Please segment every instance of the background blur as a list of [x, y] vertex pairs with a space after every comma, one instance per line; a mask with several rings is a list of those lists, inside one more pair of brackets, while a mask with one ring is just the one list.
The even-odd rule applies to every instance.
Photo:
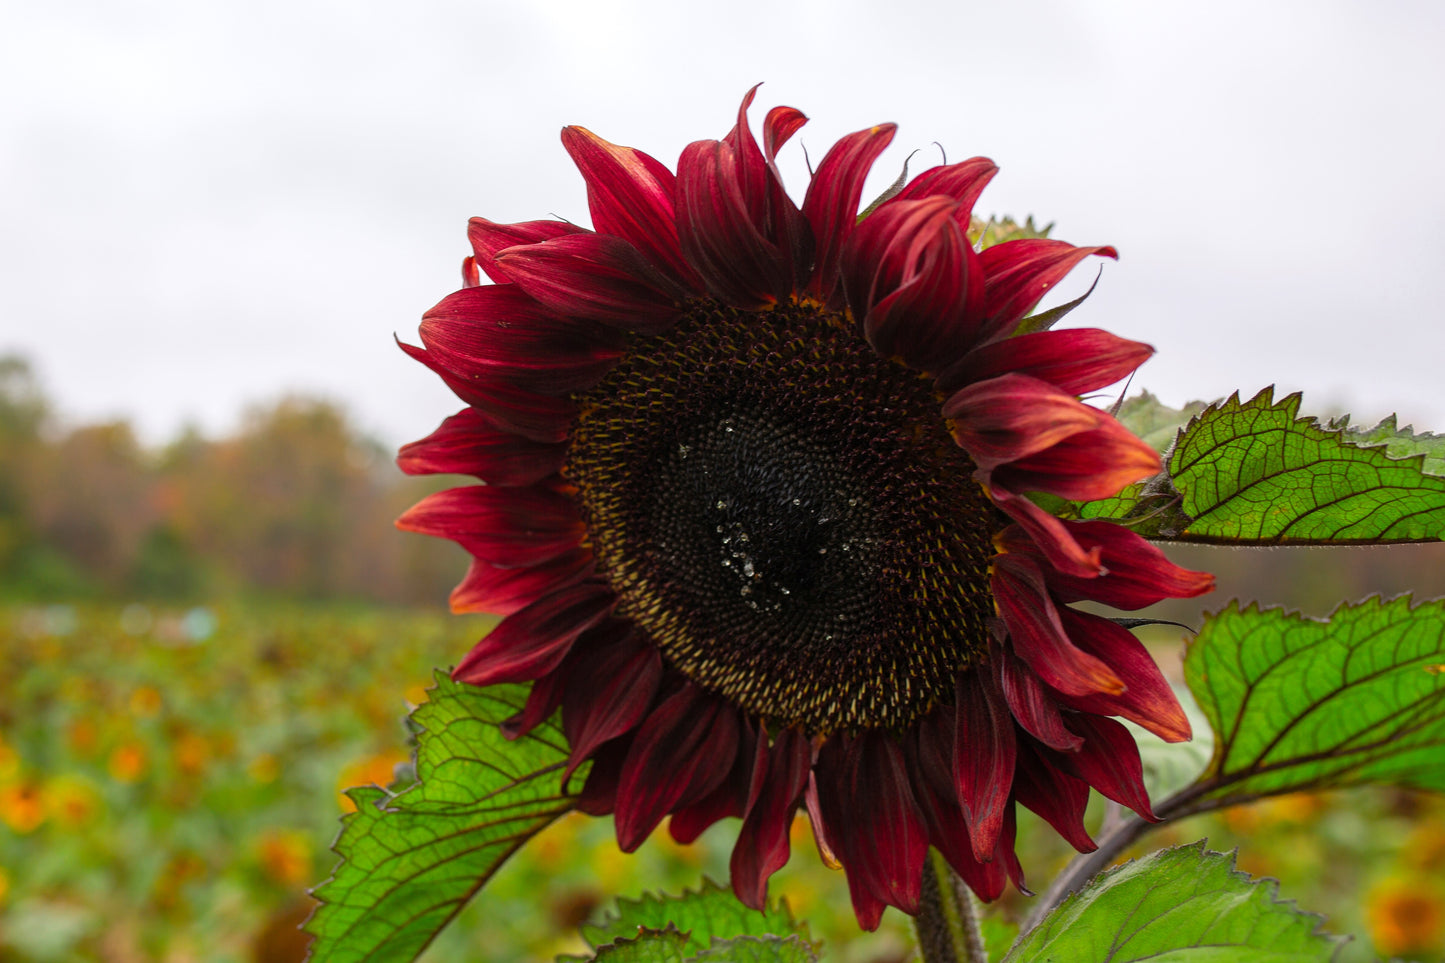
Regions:
[[[166, 1], [0, 3], [0, 555], [0, 961], [297, 960], [305, 888], [326, 875], [344, 785], [386, 781], [407, 752], [400, 717], [488, 625], [445, 615], [445, 594], [466, 567], [454, 546], [393, 531], [390, 519], [443, 480], [401, 479], [390, 456], [458, 406], [434, 377], [396, 351], [425, 309], [457, 286], [467, 217], [587, 219], [584, 190], [556, 138], [572, 122], [672, 163], [687, 141], [724, 134], [746, 87], [763, 80], [754, 121], [776, 102], [797, 105], [814, 119], [784, 153], [783, 174], [799, 196], [808, 176], [799, 141], [816, 161], [839, 134], [888, 119], [901, 125], [868, 190], [882, 190], [914, 149], [913, 170], [983, 152], [1003, 168], [978, 210], [1057, 222], [1054, 237], [1121, 249], [1077, 323], [1102, 326], [1160, 349], [1135, 381], [1172, 405], [1275, 384], [1306, 393], [1304, 411], [1445, 428], [1438, 372], [1445, 336], [1432, 303], [1445, 250], [1443, 5], [1428, 3], [993, 3], [738, 2], [727, 7], [646, 2], [422, 2], [406, 5], [267, 0], [232, 6]], [[1413, 796], [1358, 794], [1285, 800], [1170, 830], [1173, 839], [1244, 845], [1244, 868], [1282, 876], [1285, 895], [1329, 914], [1332, 929], [1370, 934], [1347, 959], [1379, 951], [1438, 961], [1445, 950], [1445, 829], [1439, 804]], [[575, 946], [557, 937], [609, 895], [725, 877], [728, 826], [686, 851], [656, 839], [634, 858], [615, 853], [605, 821], [569, 820], [523, 851], [430, 959], [535, 960]], [[1159, 613], [1189, 623], [1236, 596], [1318, 613], [1370, 592], [1445, 595], [1445, 546], [1395, 550], [1178, 551], [1179, 562], [1221, 573], [1216, 595]], [[805, 836], [776, 886], [835, 944], [852, 933], [841, 877], [819, 868]], [[891, 912], [882, 931], [834, 960], [902, 960], [908, 927]], [[1042, 881], [1067, 854], [1026, 824], [1025, 865]], [[1178, 632], [1150, 636], [1165, 667], [1178, 671]], [[1093, 279], [1082, 270], [1056, 296], [1070, 298]]]

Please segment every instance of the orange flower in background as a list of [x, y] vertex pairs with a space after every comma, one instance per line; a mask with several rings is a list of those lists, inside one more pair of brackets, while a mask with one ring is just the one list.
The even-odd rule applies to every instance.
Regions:
[[48, 816], [58, 824], [69, 829], [77, 829], [90, 824], [102, 809], [102, 801], [96, 787], [82, 776], [74, 775], [61, 775], [47, 782], [43, 790], [44, 809]]
[[185, 732], [180, 735], [176, 741], [174, 749], [174, 756], [177, 768], [186, 775], [200, 775], [210, 758], [210, 747], [206, 739], [197, 733]]
[[44, 822], [46, 814], [40, 789], [37, 784], [26, 782], [0, 788], [0, 819], [16, 833], [25, 834], [33, 831]]
[[1368, 930], [1378, 952], [1387, 955], [1445, 950], [1445, 892], [1436, 881], [1420, 877], [1389, 879], [1374, 888], [1368, 897], [1366, 911]]
[[132, 739], [116, 747], [110, 754], [107, 764], [108, 771], [115, 780], [122, 783], [134, 783], [144, 776], [148, 762], [148, 755], [144, 746]]
[[265, 875], [273, 881], [289, 888], [299, 886], [312, 880], [313, 847], [309, 838], [303, 833], [293, 830], [270, 830], [258, 842], [258, 858]]
[[161, 694], [156, 688], [149, 686], [141, 686], [132, 691], [128, 701], [130, 712], [138, 718], [152, 718], [159, 714], [163, 706], [163, 700]]

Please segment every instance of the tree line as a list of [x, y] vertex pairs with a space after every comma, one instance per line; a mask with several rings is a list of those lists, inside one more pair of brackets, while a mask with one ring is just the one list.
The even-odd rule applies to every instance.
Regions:
[[315, 398], [291, 397], [250, 410], [233, 436], [211, 440], [192, 428], [157, 450], [141, 445], [128, 421], [61, 427], [28, 362], [19, 356], [0, 357], [0, 596], [45, 602], [120, 598], [179, 602], [250, 593], [309, 600], [363, 600], [402, 604], [443, 604], [448, 590], [465, 570], [465, 556], [450, 543], [395, 531], [393, 519], [423, 495], [447, 482], [404, 477], [392, 463], [392, 453], [359, 432], [339, 405]]

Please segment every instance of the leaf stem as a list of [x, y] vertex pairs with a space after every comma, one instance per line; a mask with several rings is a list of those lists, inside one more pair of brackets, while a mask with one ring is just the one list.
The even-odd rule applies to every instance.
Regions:
[[939, 851], [930, 849], [924, 864], [919, 913], [915, 920], [920, 953], [924, 963], [989, 963], [980, 929], [973, 895], [956, 876]]

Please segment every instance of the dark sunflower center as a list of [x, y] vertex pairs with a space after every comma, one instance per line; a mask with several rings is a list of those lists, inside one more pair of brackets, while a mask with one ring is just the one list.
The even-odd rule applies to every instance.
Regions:
[[903, 366], [881, 359], [839, 320], [810, 307], [791, 305], [755, 315], [704, 303], [663, 336], [638, 341], [616, 369], [584, 396], [564, 472], [576, 486], [598, 564], [620, 596], [618, 611], [645, 629], [674, 668], [774, 725], [799, 725], [815, 736], [838, 728], [905, 727], [951, 695], [958, 670], [981, 657], [993, 608], [986, 575], [996, 517], [972, 475], [974, 466], [947, 433], [930, 380]]

